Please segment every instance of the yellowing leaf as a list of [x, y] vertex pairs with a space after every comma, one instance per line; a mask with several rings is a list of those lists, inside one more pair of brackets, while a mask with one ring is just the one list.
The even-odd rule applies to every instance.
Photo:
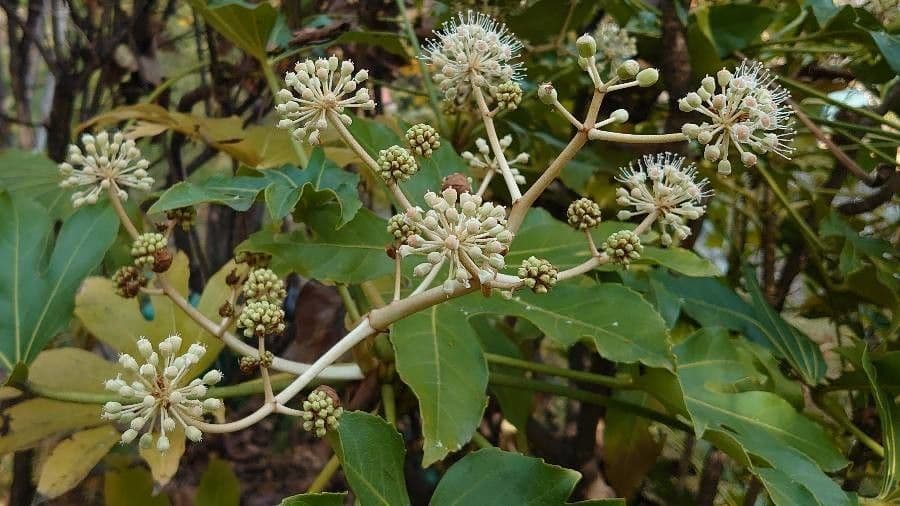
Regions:
[[[162, 295], [149, 297], [154, 309], [154, 320], [146, 320], [140, 310], [138, 299], [123, 299], [116, 294], [111, 280], [103, 277], [91, 277], [86, 280], [76, 299], [75, 313], [87, 329], [100, 340], [121, 352], [139, 356], [135, 342], [143, 335], [155, 344], [172, 334], [179, 333], [184, 337], [186, 346], [195, 341], [207, 345], [207, 352], [193, 370], [196, 375], [212, 362], [223, 346], [221, 341], [211, 334], [204, 331], [166, 296]], [[206, 299], [199, 310], [209, 318], [218, 323], [219, 317], [216, 309], [225, 300], [223, 291], [224, 279], [231, 267], [227, 266], [212, 278], [205, 289]], [[170, 283], [185, 297], [188, 292], [188, 258], [179, 252], [166, 275]], [[213, 299], [218, 299], [217, 305]]]
[[36, 446], [48, 437], [86, 427], [98, 426], [103, 422], [100, 417], [101, 407], [96, 404], [84, 404], [65, 402], [41, 398], [36, 398], [19, 403], [4, 411], [5, 419], [5, 433], [0, 439], [0, 454], [7, 453]]
[[79, 432], [70, 437], [63, 440], [55, 446], [43, 464], [37, 486], [37, 491], [47, 498], [55, 498], [74, 488], [107, 453], [112, 446], [120, 439], [120, 433], [110, 425], [104, 425], [93, 429]]
[[162, 487], [169, 483], [178, 470], [180, 459], [184, 453], [186, 439], [182, 428], [178, 427], [176, 430], [167, 434], [170, 444], [170, 448], [164, 453], [159, 452], [155, 447], [156, 441], [156, 435], [154, 435], [154, 445], [148, 449], [139, 449], [140, 455], [147, 463], [150, 468], [153, 479], [158, 486]]
[[107, 379], [114, 378], [121, 370], [117, 363], [107, 361], [98, 355], [79, 348], [66, 347], [47, 350], [43, 351], [29, 368], [29, 383], [45, 388], [78, 392], [105, 393], [103, 382]]

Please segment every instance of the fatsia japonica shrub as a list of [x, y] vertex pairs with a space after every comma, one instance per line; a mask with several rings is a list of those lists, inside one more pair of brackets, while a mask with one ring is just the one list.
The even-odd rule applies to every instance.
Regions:
[[[285, 426], [296, 444], [332, 450], [306, 493], [285, 498], [283, 504], [345, 504], [348, 489], [359, 504], [408, 504], [427, 500], [409, 493], [410, 473], [432, 468], [431, 504], [562, 504], [584, 497], [614, 504], [620, 501], [713, 504], [718, 486], [721, 503], [846, 504], [897, 500], [896, 395], [897, 275], [895, 251], [875, 233], [861, 235], [825, 201], [789, 199], [821, 182], [814, 174], [785, 183], [792, 171], [834, 160], [871, 187], [897, 188], [895, 167], [865, 170], [813, 122], [788, 87], [840, 109], [842, 102], [795, 80], [798, 63], [765, 42], [827, 37], [830, 17], [852, 16], [868, 27], [874, 16], [817, 2], [780, 9], [742, 4], [650, 8], [621, 25], [592, 5], [574, 1], [548, 49], [515, 33], [524, 17], [505, 24], [501, 11], [447, 13], [421, 45], [402, 1], [397, 4], [413, 58], [408, 63], [425, 90], [401, 101], [386, 83], [396, 78], [387, 66], [339, 45], [271, 54], [279, 13], [269, 4], [189, 2], [192, 12], [260, 66], [270, 96], [256, 126], [168, 110], [151, 102], [115, 108], [84, 122], [58, 165], [58, 198], [69, 199], [55, 243], [48, 247], [51, 216], [25, 192], [0, 194], [4, 217], [4, 308], [3, 363], [8, 379], [0, 449], [20, 452], [58, 434], [72, 434], [44, 454], [37, 489], [50, 498], [74, 488], [101, 459], [142, 457], [158, 490], [177, 477], [180, 461], [242, 433]], [[286, 344], [301, 323], [300, 287], [308, 283], [330, 285], [343, 306], [343, 331], [338, 339], [292, 352]], [[234, 162], [232, 168], [207, 177], [177, 176], [157, 138], [163, 133], [198, 142]], [[856, 119], [865, 118], [869, 152], [898, 139], [895, 117], [849, 105], [850, 120], [823, 107], [820, 119], [849, 139]], [[661, 51], [719, 51], [687, 61], [709, 72], [660, 68], [652, 62], [678, 60], [645, 49], [633, 34], [673, 29], [682, 37]], [[259, 226], [225, 251], [199, 245], [223, 242], [199, 226], [222, 218], [221, 207], [254, 219]], [[698, 469], [700, 485], [665, 485], [663, 459]], [[606, 489], [576, 487], [585, 467], [599, 445]], [[868, 33], [884, 53], [877, 61], [896, 70], [897, 36], [873, 27]], [[810, 322], [829, 308], [836, 339], [813, 339]], [[107, 473], [106, 497], [137, 482], [123, 470]], [[698, 16], [732, 26], [709, 35], [693, 23]], [[73, 313], [71, 345], [42, 349], [65, 330]], [[793, 290], [808, 300], [795, 316], [783, 310]], [[775, 226], [788, 221], [782, 257], [776, 258]], [[234, 473], [210, 466], [208, 488]], [[345, 480], [322, 493], [339, 467]], [[843, 182], [827, 180], [830, 200]], [[770, 273], [782, 264], [785, 287]]]

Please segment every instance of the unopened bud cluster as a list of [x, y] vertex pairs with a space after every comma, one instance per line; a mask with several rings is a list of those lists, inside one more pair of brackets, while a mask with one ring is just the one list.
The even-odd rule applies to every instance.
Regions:
[[142, 271], [134, 266], [123, 266], [118, 269], [113, 276], [112, 280], [117, 294], [124, 298], [131, 298], [135, 297], [140, 293], [140, 289], [147, 286], [148, 280], [144, 275]]
[[267, 268], [260, 268], [250, 272], [246, 281], [243, 286], [243, 293], [247, 301], [254, 300], [263, 300], [274, 303], [279, 304], [283, 303], [286, 293], [284, 282], [271, 270]]
[[536, 293], [546, 293], [557, 283], [558, 269], [551, 263], [547, 260], [531, 256], [523, 261], [517, 272], [519, 278], [522, 278], [526, 287], [530, 288]]
[[249, 374], [261, 367], [270, 368], [274, 360], [274, 354], [267, 350], [261, 357], [245, 356], [240, 357], [239, 362], [239, 369], [244, 374]]
[[395, 145], [379, 151], [379, 156], [377, 162], [379, 169], [379, 175], [387, 182], [402, 182], [407, 180], [418, 171], [418, 167], [417, 163], [411, 152], [400, 146]]
[[498, 106], [504, 109], [511, 110], [517, 109], [523, 97], [523, 92], [519, 84], [513, 81], [508, 81], [497, 86], [493, 91], [493, 96], [496, 101]]
[[399, 214], [391, 217], [388, 221], [387, 230], [397, 244], [404, 244], [407, 238], [415, 234], [415, 229], [407, 220], [404, 214]]
[[142, 360], [141, 364], [129, 354], [120, 355], [118, 363], [126, 372], [106, 381], [105, 386], [107, 390], [120, 396], [124, 400], [107, 402], [102, 409], [102, 418], [128, 425], [121, 437], [122, 444], [132, 443], [140, 434], [139, 445], [143, 448], [155, 447], [159, 452], [166, 452], [171, 446], [169, 435], [180, 426], [189, 440], [196, 442], [202, 438], [202, 433], [195, 423], [202, 421], [204, 413], [216, 411], [223, 407], [222, 401], [216, 398], [207, 398], [207, 388], [222, 381], [222, 373], [216, 370], [209, 371], [202, 377], [188, 381], [187, 371], [199, 361], [206, 351], [205, 347], [197, 343], [191, 344], [185, 353], [178, 355], [182, 345], [181, 336], [173, 335], [161, 341], [155, 349], [149, 339], [141, 338], [136, 343]]
[[263, 339], [277, 336], [282, 334], [286, 327], [284, 319], [285, 315], [279, 304], [272, 303], [267, 300], [250, 300], [245, 305], [238, 319], [237, 326], [243, 329], [243, 335], [247, 338], [254, 338]]
[[155, 272], [165, 272], [171, 264], [172, 260], [172, 256], [168, 249], [168, 240], [163, 234], [152, 232], [140, 234], [132, 243], [131, 254], [137, 267], [148, 267]]
[[447, 278], [443, 285], [444, 291], [449, 294], [461, 286], [470, 287], [470, 279], [477, 277], [482, 284], [492, 280], [505, 265], [504, 258], [514, 235], [506, 228], [506, 212], [504, 208], [482, 200], [479, 196], [468, 193], [458, 194], [454, 188], [447, 188], [439, 195], [429, 191], [424, 198], [430, 208], [427, 212], [417, 207], [409, 209], [406, 214], [407, 223], [417, 231], [398, 250], [401, 256], [420, 255], [425, 257], [427, 261], [417, 265], [414, 270], [415, 276], [424, 276], [448, 260], [450, 266]]
[[623, 230], [611, 234], [605, 241], [603, 245], [603, 250], [612, 262], [625, 266], [638, 259], [643, 251], [643, 247], [637, 234], [629, 230]]
[[790, 98], [789, 92], [775, 83], [775, 78], [758, 62], [744, 61], [733, 73], [725, 69], [720, 70], [715, 77], [707, 76], [701, 81], [701, 87], [678, 101], [680, 109], [686, 112], [697, 111], [709, 119], [701, 124], [687, 123], [682, 128], [682, 132], [689, 138], [697, 141], [704, 146], [704, 158], [711, 162], [718, 162], [718, 173], [725, 175], [731, 173], [730, 151], [733, 147], [737, 151], [744, 166], [753, 166], [758, 162], [757, 154], [772, 152], [786, 158], [794, 151], [791, 145], [793, 138], [791, 107], [787, 104]]
[[578, 230], [588, 230], [599, 225], [601, 221], [601, 210], [599, 204], [588, 198], [581, 198], [571, 203], [567, 210], [567, 220], [570, 226]]
[[328, 387], [320, 387], [311, 392], [302, 404], [302, 409], [303, 429], [314, 434], [318, 437], [324, 437], [328, 431], [336, 431], [339, 426], [339, 420], [343, 412], [339, 399], [334, 390]]
[[405, 133], [406, 139], [411, 151], [421, 157], [428, 158], [440, 147], [440, 136], [435, 128], [423, 123], [411, 126]]
[[272, 259], [271, 255], [263, 252], [239, 251], [234, 258], [236, 263], [240, 264], [242, 263], [247, 265], [250, 267], [267, 267]]
[[354, 63], [348, 60], [341, 60], [333, 56], [314, 60], [309, 59], [297, 63], [293, 72], [288, 72], [285, 76], [285, 84], [289, 87], [279, 91], [276, 96], [279, 103], [275, 106], [282, 119], [278, 122], [277, 127], [289, 130], [297, 140], [307, 140], [312, 144], [321, 143], [321, 133], [327, 129], [330, 122], [335, 120], [349, 126], [352, 121], [351, 116], [345, 113], [346, 109], [359, 108], [365, 110], [373, 110], [376, 104], [370, 97], [367, 89], [358, 87], [368, 78], [368, 72], [364, 69], [354, 73]]
[[110, 134], [104, 131], [94, 136], [87, 133], [80, 138], [84, 150], [73, 144], [69, 146], [66, 161], [59, 165], [60, 174], [64, 178], [59, 185], [64, 188], [79, 187], [87, 188], [74, 192], [71, 197], [74, 208], [97, 202], [101, 193], [111, 188], [122, 201], [128, 198], [126, 187], [149, 191], [154, 181], [148, 174], [149, 161], [143, 159], [140, 151], [133, 140], [124, 138], [123, 133], [115, 132], [110, 139]]

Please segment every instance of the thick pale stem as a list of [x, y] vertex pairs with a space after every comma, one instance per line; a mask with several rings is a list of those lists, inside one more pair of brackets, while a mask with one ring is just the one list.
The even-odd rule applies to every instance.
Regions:
[[482, 119], [484, 123], [486, 132], [494, 155], [498, 162], [500, 172], [505, 181], [510, 193], [511, 200], [515, 202], [521, 197], [521, 193], [506, 159], [498, 137], [491, 113], [486, 103], [482, 90], [477, 86], [472, 90], [478, 104]]
[[592, 257], [583, 263], [569, 269], [564, 270], [558, 273], [557, 280], [562, 281], [587, 273], [596, 268], [609, 262], [609, 258], [605, 253]]
[[657, 134], [631, 134], [592, 129], [589, 135], [591, 140], [600, 140], [614, 142], [633, 144], [652, 144], [674, 142], [682, 142], [687, 140], [687, 137], [681, 133]]
[[329, 365], [335, 361], [361, 341], [377, 332], [366, 316], [359, 324], [312, 364], [308, 369], [274, 397], [278, 404], [285, 404], [301, 391]]
[[268, 367], [262, 365], [262, 360], [265, 355], [265, 344], [263, 338], [258, 338], [258, 351], [260, 362], [260, 373], [264, 388], [265, 403], [270, 403], [274, 401], [274, 395], [268, 369]]
[[113, 208], [122, 224], [131, 237], [135, 240], [140, 234], [140, 233], [127, 214], [119, 197], [117, 187], [111, 180], [108, 189], [108, 195]]
[[658, 217], [657, 211], [651, 211], [632, 232], [639, 236], [646, 232], [652, 225]]
[[495, 170], [488, 170], [483, 179], [476, 194], [477, 196], [482, 197], [486, 191], [495, 174]]
[[[380, 168], [376, 160], [372, 158], [369, 154], [357, 141], [343, 123], [335, 111], [329, 111], [328, 115], [330, 122], [336, 129], [344, 142], [372, 171], [376, 178], [381, 179], [379, 174]], [[388, 181], [386, 183], [400, 207], [405, 210], [411, 208], [411, 204], [396, 182]]]
[[553, 105], [556, 110], [564, 117], [577, 129], [582, 129], [583, 127], [582, 123], [569, 112], [558, 100], [555, 100]]

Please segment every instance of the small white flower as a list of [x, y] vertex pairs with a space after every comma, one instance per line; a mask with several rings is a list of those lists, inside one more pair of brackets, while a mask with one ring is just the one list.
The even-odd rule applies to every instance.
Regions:
[[443, 25], [442, 30], [433, 32], [436, 38], [428, 40], [424, 47], [426, 54], [422, 57], [436, 69], [434, 79], [442, 89], [446, 100], [456, 103], [461, 103], [468, 99], [474, 86], [489, 90], [494, 89], [505, 83], [519, 79], [522, 64], [513, 62], [522, 47], [521, 42], [507, 30], [506, 26], [487, 15], [469, 11], [465, 15], [459, 12], [457, 20], [451, 20]]
[[64, 188], [86, 186], [90, 188], [72, 193], [73, 207], [97, 203], [101, 192], [112, 186], [122, 201], [129, 197], [123, 187], [129, 187], [145, 191], [149, 191], [154, 181], [147, 173], [149, 162], [142, 158], [140, 151], [133, 140], [127, 139], [119, 132], [115, 132], [110, 140], [110, 134], [104, 131], [94, 136], [87, 133], [80, 138], [85, 151], [73, 144], [69, 146], [66, 161], [58, 165], [64, 179], [59, 185]]
[[636, 38], [631, 37], [627, 30], [619, 26], [615, 21], [610, 18], [604, 18], [593, 35], [596, 41], [597, 51], [595, 55], [598, 64], [606, 65], [610, 70], [637, 54]]
[[[479, 178], [483, 179], [490, 174], [499, 172], [500, 166], [497, 158], [493, 156], [492, 152], [486, 140], [482, 138], [477, 138], [476, 143], [477, 153], [466, 151], [461, 154], [472, 170], [473, 175]], [[527, 164], [530, 158], [528, 154], [523, 152], [518, 154], [513, 158], [508, 158], [507, 163], [517, 184], [522, 185], [526, 183], [525, 179], [518, 168], [513, 166], [517, 164]], [[506, 149], [512, 144], [512, 135], [506, 135], [498, 141], [505, 154]]]
[[354, 64], [348, 60], [340, 60], [333, 56], [327, 59], [307, 60], [296, 63], [294, 72], [288, 72], [285, 76], [285, 83], [289, 87], [278, 92], [276, 109], [282, 118], [276, 125], [280, 128], [290, 130], [293, 136], [299, 140], [307, 139], [312, 144], [319, 144], [321, 132], [327, 129], [330, 121], [329, 112], [337, 113], [344, 124], [349, 125], [353, 119], [343, 111], [349, 108], [374, 109], [375, 104], [369, 95], [368, 89], [359, 87], [368, 77], [367, 70], [360, 70], [354, 75]]
[[142, 448], [152, 447], [154, 436], [158, 435], [156, 445], [158, 451], [165, 452], [169, 447], [168, 435], [179, 426], [183, 428], [187, 437], [193, 441], [199, 441], [201, 433], [194, 423], [202, 420], [203, 414], [219, 408], [222, 404], [219, 399], [206, 398], [207, 387], [217, 384], [222, 378], [222, 373], [215, 370], [207, 372], [202, 379], [197, 378], [187, 382], [185, 376], [188, 370], [197, 363], [206, 351], [205, 347], [196, 343], [192, 344], [184, 354], [177, 355], [183, 343], [181, 336], [173, 335], [163, 340], [154, 352], [152, 344], [145, 338], [138, 339], [137, 345], [144, 362], [139, 366], [135, 358], [125, 353], [119, 357], [119, 362], [127, 371], [125, 379], [121, 374], [104, 382], [106, 389], [124, 398], [121, 402], [107, 402], [102, 409], [102, 418], [120, 422], [128, 426], [121, 438], [123, 445], [132, 442], [140, 432], [144, 432], [139, 441]]
[[720, 70], [715, 78], [706, 76], [698, 90], [679, 100], [679, 108], [686, 112], [697, 111], [708, 117], [709, 121], [699, 125], [690, 123], [684, 125], [682, 131], [687, 137], [698, 141], [705, 146], [704, 157], [711, 162], [719, 161], [719, 172], [725, 174], [730, 173], [729, 151], [732, 145], [739, 153], [744, 166], [754, 166], [758, 159], [755, 153], [773, 152], [787, 159], [793, 150], [792, 110], [787, 103], [790, 97], [789, 92], [775, 83], [775, 79], [761, 63], [744, 60], [733, 74], [725, 69]]
[[408, 210], [405, 216], [408, 224], [417, 232], [407, 239], [405, 244], [400, 246], [399, 253], [404, 257], [412, 254], [426, 256], [426, 262], [417, 265], [413, 273], [418, 276], [425, 276], [445, 260], [449, 258], [450, 266], [448, 276], [443, 286], [448, 294], [460, 286], [469, 286], [470, 279], [477, 276], [482, 283], [492, 280], [505, 264], [504, 257], [513, 238], [512, 234], [506, 227], [507, 222], [505, 208], [482, 200], [479, 196], [466, 193], [458, 194], [454, 188], [447, 188], [440, 195], [430, 192], [425, 195], [425, 201], [431, 209], [424, 212], [418, 207]]
[[[623, 210], [618, 213], [618, 219], [626, 220], [632, 217], [657, 212], [661, 230], [661, 240], [664, 245], [672, 244], [672, 235], [677, 240], [681, 240], [689, 236], [691, 232], [685, 221], [698, 218], [705, 213], [705, 206], [701, 203], [714, 194], [708, 187], [710, 182], [706, 179], [698, 180], [696, 167], [692, 164], [683, 167], [684, 158], [671, 152], [645, 156], [637, 163], [621, 169], [620, 175], [615, 178], [625, 186], [617, 189], [617, 201], [620, 205], [633, 207], [633, 210]], [[669, 234], [667, 229], [671, 229], [674, 234]]]

